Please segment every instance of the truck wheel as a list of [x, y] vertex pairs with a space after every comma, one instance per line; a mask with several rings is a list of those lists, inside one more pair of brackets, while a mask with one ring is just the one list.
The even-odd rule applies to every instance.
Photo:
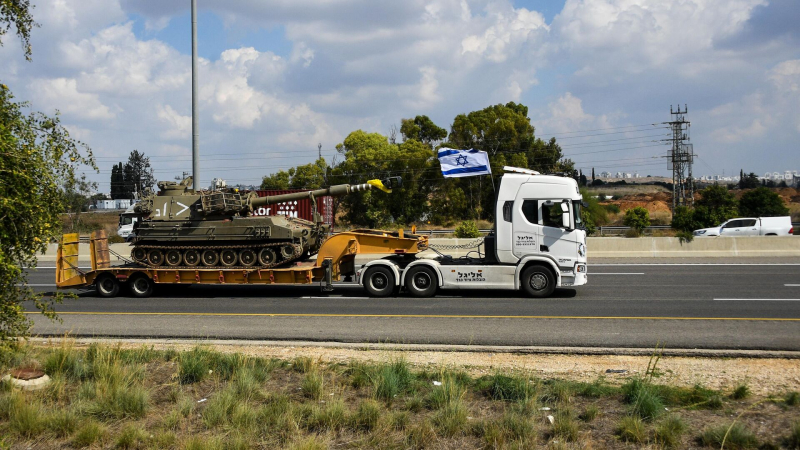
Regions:
[[377, 297], [385, 297], [390, 295], [393, 293], [395, 286], [394, 276], [391, 270], [382, 266], [375, 266], [370, 268], [365, 272], [364, 277], [363, 284], [368, 293], [372, 296]]
[[149, 277], [140, 274], [133, 277], [129, 282], [129, 286], [131, 293], [134, 297], [141, 298], [146, 298], [152, 295], [154, 288], [154, 283]]
[[522, 287], [526, 293], [533, 297], [540, 298], [551, 296], [555, 288], [555, 277], [550, 269], [536, 265], [527, 268], [523, 272], [520, 280]]
[[99, 296], [103, 297], [108, 298], [116, 297], [119, 293], [120, 287], [118, 280], [113, 275], [109, 274], [100, 275], [95, 281], [96, 289]]
[[415, 266], [408, 270], [405, 279], [405, 287], [412, 296], [417, 297], [431, 297], [435, 294], [438, 287], [438, 278], [431, 268], [424, 266]]

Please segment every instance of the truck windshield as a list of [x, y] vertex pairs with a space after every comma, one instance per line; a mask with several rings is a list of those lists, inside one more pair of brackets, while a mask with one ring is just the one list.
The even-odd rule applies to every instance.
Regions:
[[573, 200], [572, 204], [573, 208], [573, 212], [575, 225], [575, 228], [583, 228], [583, 223], [581, 217], [581, 201], [577, 201]]
[[131, 224], [133, 220], [133, 216], [131, 216], [121, 215], [120, 218], [119, 225], [129, 225]]

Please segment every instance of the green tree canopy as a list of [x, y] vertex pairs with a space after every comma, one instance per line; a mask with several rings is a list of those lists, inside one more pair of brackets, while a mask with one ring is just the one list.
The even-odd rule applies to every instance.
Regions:
[[133, 150], [130, 154], [128, 160], [122, 168], [123, 180], [123, 185], [122, 198], [132, 199], [136, 198], [140, 198], [146, 188], [152, 188], [155, 184], [154, 172], [150, 164], [149, 158], [137, 150]]
[[291, 168], [287, 171], [281, 170], [269, 176], [262, 177], [261, 189], [272, 189], [276, 190], [297, 189], [318, 189], [324, 187], [326, 184], [327, 173], [329, 169], [328, 165], [324, 158], [320, 158], [315, 162]]
[[346, 183], [353, 184], [360, 184], [372, 179], [377, 179], [400, 175], [403, 179], [403, 186], [388, 194], [374, 190], [358, 192], [341, 198], [341, 202], [346, 208], [347, 212], [345, 218], [349, 223], [365, 225], [372, 227], [384, 227], [393, 222], [404, 224], [414, 222], [424, 215], [428, 208], [428, 197], [432, 187], [431, 180], [435, 178], [438, 171], [438, 163], [434, 168], [434, 154], [430, 147], [416, 140], [409, 140], [399, 145], [390, 143], [386, 137], [378, 133], [366, 133], [360, 129], [349, 134], [336, 148], [345, 160], [332, 170], [332, 184]]
[[743, 194], [739, 202], [739, 211], [742, 216], [749, 217], [772, 217], [789, 215], [789, 211], [780, 195], [765, 187], [759, 187]]
[[50, 240], [60, 235], [63, 226], [58, 215], [67, 209], [69, 194], [81, 189], [77, 169], [84, 164], [96, 169], [90, 150], [84, 144], [71, 138], [67, 130], [61, 125], [59, 116], [49, 117], [41, 113], [22, 113], [27, 104], [14, 102], [12, 94], [6, 85], [0, 85], [0, 188], [0, 345], [6, 345], [12, 337], [26, 335], [32, 322], [23, 313], [22, 303], [30, 301], [49, 316], [53, 317], [52, 300], [43, 300], [42, 296], [25, 286], [27, 279], [21, 267], [37, 267], [36, 253], [44, 253]]
[[641, 206], [637, 206], [637, 207], [626, 210], [623, 221], [624, 225], [632, 228], [640, 235], [644, 229], [650, 225], [649, 213], [647, 209]]
[[3, 37], [10, 30], [13, 25], [22, 44], [26, 60], [31, 60], [30, 32], [33, 28], [39, 26], [33, 19], [31, 12], [33, 8], [28, 0], [0, 0], [0, 46], [3, 46]]
[[402, 119], [400, 131], [405, 140], [413, 139], [432, 146], [434, 142], [440, 141], [447, 137], [447, 132], [444, 128], [438, 127], [427, 115], [419, 115], [412, 119]]

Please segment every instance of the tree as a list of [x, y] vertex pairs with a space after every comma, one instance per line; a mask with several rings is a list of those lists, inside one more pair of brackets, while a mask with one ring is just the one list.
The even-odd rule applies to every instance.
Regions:
[[73, 183], [68, 183], [63, 185], [64, 211], [69, 219], [70, 226], [68, 231], [75, 232], [80, 231], [79, 227], [81, 214], [88, 211], [91, 203], [91, 194], [97, 186], [97, 183], [87, 181], [85, 174]]
[[48, 317], [56, 317], [52, 305], [65, 296], [60, 293], [46, 300], [41, 295], [26, 287], [27, 279], [23, 267], [35, 268], [37, 264], [36, 254], [46, 251], [48, 242], [62, 232], [62, 225], [59, 214], [66, 209], [67, 194], [78, 184], [77, 170], [82, 164], [96, 169], [91, 152], [84, 144], [71, 138], [67, 130], [61, 125], [59, 116], [49, 117], [41, 113], [23, 114], [26, 103], [16, 103], [8, 87], [0, 84], [0, 178], [0, 306], [0, 347], [12, 346], [14, 337], [27, 335], [32, 323], [24, 314], [23, 302], [31, 302]]
[[595, 174], [595, 170], [596, 169], [592, 168], [592, 182], [594, 183], [596, 179]]
[[438, 170], [438, 164], [434, 167], [434, 154], [430, 147], [414, 139], [395, 145], [391, 144], [386, 137], [378, 133], [366, 133], [360, 129], [349, 134], [344, 141], [335, 147], [345, 159], [331, 171], [331, 184], [347, 183], [352, 184], [361, 184], [370, 179], [378, 179], [400, 174], [403, 178], [403, 186], [394, 190], [391, 195], [374, 190], [356, 192], [341, 198], [341, 204], [346, 208], [345, 220], [351, 224], [365, 225], [371, 227], [382, 227], [393, 223], [408, 224], [416, 221], [428, 213], [428, 197], [431, 191], [432, 181], [438, 176], [441, 180], [441, 174]]
[[137, 150], [133, 150], [123, 168], [124, 186], [122, 194], [124, 197], [129, 199], [140, 198], [145, 188], [152, 188], [155, 184], [155, 179], [153, 169], [151, 168], [149, 158]]
[[[402, 119], [400, 131], [405, 140], [414, 139], [432, 147], [433, 143], [440, 141], [447, 137], [447, 132], [444, 128], [438, 127], [427, 115], [418, 115], [413, 119]], [[394, 139], [392, 137], [389, 142], [394, 143]]]
[[110, 182], [110, 193], [111, 199], [124, 199], [130, 197], [126, 197], [124, 176], [123, 163], [120, 162], [112, 167]]
[[30, 33], [32, 28], [40, 26], [32, 19], [31, 11], [34, 7], [30, 5], [29, 0], [0, 0], [0, 46], [3, 45], [2, 37], [9, 31], [12, 23], [16, 30], [16, 33], [22, 44], [25, 57], [29, 62], [31, 59]]
[[327, 172], [329, 168], [324, 158], [320, 158], [316, 162], [291, 168], [287, 171], [281, 170], [271, 175], [263, 177], [261, 185], [261, 189], [283, 190], [290, 189], [320, 189], [326, 185]]
[[742, 170], [740, 173], [739, 189], [753, 189], [759, 187], [760, 182], [756, 174], [752, 172], [745, 175]]
[[742, 216], [749, 217], [772, 217], [789, 215], [789, 211], [780, 195], [765, 187], [759, 187], [743, 194], [739, 202], [739, 211]]
[[636, 231], [639, 236], [645, 228], [650, 226], [649, 214], [648, 210], [638, 205], [637, 207], [626, 210], [623, 222], [625, 225]]

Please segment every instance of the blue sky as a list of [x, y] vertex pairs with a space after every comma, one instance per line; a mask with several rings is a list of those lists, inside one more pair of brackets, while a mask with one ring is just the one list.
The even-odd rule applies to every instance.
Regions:
[[[404, 2], [282, 0], [209, 2], [199, 1], [201, 182], [220, 176], [232, 182], [257, 183], [264, 174], [313, 160], [321, 143], [324, 157], [331, 159], [336, 145], [357, 128], [386, 135], [405, 118], [424, 113], [447, 129], [456, 115], [511, 101], [527, 104], [532, 122], [542, 138], [556, 137], [580, 168], [667, 175], [661, 127], [647, 125], [670, 120], [669, 106], [688, 103], [692, 142], [698, 157], [694, 174], [800, 170], [800, 31], [800, 11], [794, 0], [728, 0], [724, 1], [600, 0], [533, 1], [477, 0], [412, 0]], [[111, 166], [136, 148], [152, 158], [158, 178], [170, 179], [191, 167], [189, 1], [155, 2], [144, 0], [34, 0], [34, 17], [42, 26], [33, 31], [33, 62], [25, 62], [18, 44], [8, 34], [0, 51], [0, 79], [38, 111], [58, 111], [73, 135], [90, 145], [98, 159], [100, 190], [107, 190]]]

